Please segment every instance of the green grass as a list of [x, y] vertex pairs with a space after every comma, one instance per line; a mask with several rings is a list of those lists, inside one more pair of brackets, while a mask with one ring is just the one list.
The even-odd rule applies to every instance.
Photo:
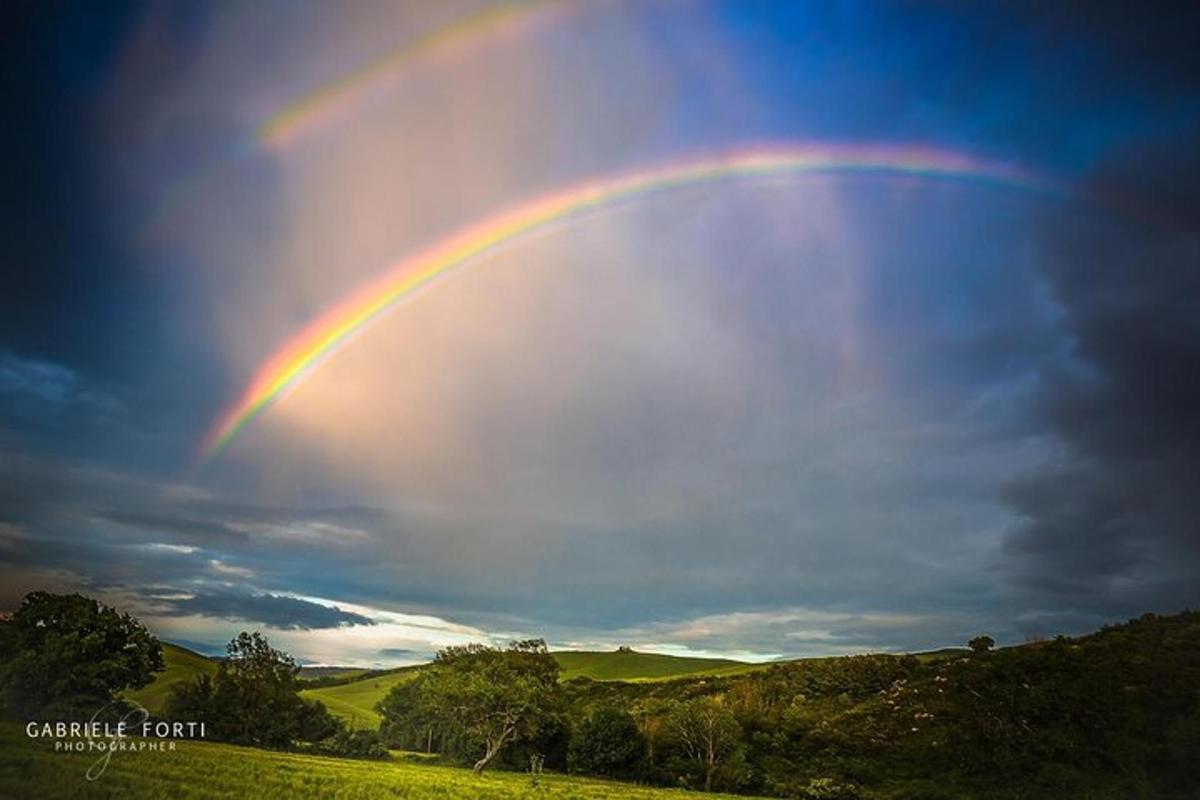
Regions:
[[[606, 797], [633, 800], [679, 800], [700, 795], [676, 790], [653, 789], [625, 784], [551, 774], [543, 774], [540, 786], [532, 788], [528, 774], [491, 772], [475, 777], [467, 769], [405, 762], [368, 762], [271, 752], [205, 742], [178, 741], [175, 752], [115, 753], [103, 775], [90, 783], [84, 775], [97, 756], [93, 753], [56, 753], [49, 741], [27, 739], [20, 725], [0, 724], [0, 797], [17, 798], [100, 800], [157, 800], [161, 798], [232, 800], [304, 800], [308, 798], [334, 798], [338, 800], [365, 800], [405, 798], [409, 800], [510, 800], [514, 798], [545, 798], [549, 800], [601, 800]], [[729, 800], [730, 795], [704, 795]]]
[[561, 669], [561, 679], [566, 680], [581, 677], [605, 681], [632, 681], [665, 680], [688, 676], [740, 674], [763, 666], [725, 659], [687, 657], [630, 651], [589, 652], [585, 651], [565, 651], [553, 653]]
[[152, 713], [158, 713], [162, 711], [173, 685], [178, 682], [192, 680], [203, 672], [214, 676], [218, 667], [215, 661], [178, 645], [163, 643], [163, 655], [166, 669], [157, 676], [154, 682], [140, 690], [125, 692], [126, 697], [140, 704]]
[[321, 701], [331, 713], [339, 717], [352, 727], [378, 729], [381, 719], [374, 707], [395, 685], [413, 678], [417, 673], [415, 669], [404, 670], [367, 678], [336, 686], [304, 690], [299, 693], [303, 698]]

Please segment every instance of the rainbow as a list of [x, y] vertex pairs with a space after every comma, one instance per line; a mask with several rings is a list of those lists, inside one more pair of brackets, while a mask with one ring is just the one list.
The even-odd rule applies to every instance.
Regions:
[[411, 41], [288, 105], [259, 126], [255, 137], [260, 144], [273, 149], [284, 149], [308, 134], [351, 112], [366, 98], [398, 79], [410, 65], [422, 59], [439, 56], [501, 34], [518, 32], [522, 28], [550, 18], [554, 13], [572, 7], [553, 0], [527, 0], [488, 8], [449, 23]]
[[551, 23], [557, 15], [581, 10], [582, 6], [555, 0], [524, 0], [520, 2], [488, 7], [450, 22], [427, 33], [294, 100], [258, 124], [252, 136], [244, 137], [220, 158], [216, 158], [182, 177], [161, 197], [140, 224], [140, 238], [147, 243], [155, 242], [178, 209], [193, 195], [228, 169], [254, 156], [262, 148], [279, 154], [339, 120], [350, 117], [368, 98], [402, 80], [413, 65], [484, 45], [506, 35], [516, 35], [537, 26]]
[[322, 314], [291, 339], [260, 368], [242, 394], [213, 427], [201, 446], [200, 463], [207, 462], [225, 449], [238, 433], [351, 339], [437, 279], [527, 235], [567, 219], [649, 193], [725, 180], [812, 174], [874, 174], [978, 182], [1057, 195], [1069, 193], [1058, 184], [1014, 165], [987, 161], [951, 151], [911, 146], [792, 144], [782, 146], [746, 148], [727, 153], [674, 162], [589, 181], [540, 197], [464, 228], [445, 239], [396, 263], [374, 280]]

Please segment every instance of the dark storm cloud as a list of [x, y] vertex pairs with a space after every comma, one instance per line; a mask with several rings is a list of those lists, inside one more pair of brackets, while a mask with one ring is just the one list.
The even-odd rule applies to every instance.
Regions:
[[164, 616], [177, 615], [198, 615], [222, 619], [258, 622], [270, 627], [287, 630], [309, 630], [375, 624], [369, 617], [337, 608], [286, 596], [267, 594], [214, 593], [199, 594], [190, 598], [164, 601], [170, 610], [162, 612]]
[[200, 519], [166, 513], [151, 513], [134, 511], [107, 510], [96, 513], [98, 518], [154, 535], [155, 537], [169, 540], [216, 545], [247, 541], [248, 537], [245, 532], [232, 530], [226, 522], [215, 519]]
[[1092, 0], [1086, 4], [1066, 3], [1049, 3], [1027, 0], [1023, 3], [1006, 5], [1005, 10], [1033, 23], [1033, 28], [1047, 52], [1083, 41], [1098, 47], [1114, 70], [1120, 72], [1127, 81], [1139, 82], [1153, 91], [1176, 90], [1192, 91], [1200, 85], [1200, 48], [1196, 47], [1197, 29], [1200, 22], [1195, 3], [1185, 0], [1165, 0], [1140, 8], [1122, 0]]
[[[1058, 220], [1048, 237], [1044, 264], [1073, 342], [1071, 363], [1047, 378], [1042, 404], [1045, 416], [1067, 447], [1059, 465], [1023, 478], [1010, 487], [1007, 495], [1020, 520], [1006, 546], [1023, 584], [1045, 594], [1056, 605], [1077, 603], [1103, 613], [1130, 613], [1140, 608], [1173, 609], [1200, 601], [1200, 345], [1200, 236], [1195, 231], [1112, 220], [1075, 220]], [[1186, 142], [1195, 142], [1200, 130], [1182, 131], [1177, 140], [1149, 144], [1105, 166], [1097, 180], [1136, 191], [1170, 209], [1172, 219], [1200, 219], [1200, 156]]]

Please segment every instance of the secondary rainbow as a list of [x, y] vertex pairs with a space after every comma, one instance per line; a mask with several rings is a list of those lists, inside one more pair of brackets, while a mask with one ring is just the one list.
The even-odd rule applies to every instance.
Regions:
[[579, 7], [554, 0], [526, 0], [487, 8], [451, 22], [411, 41], [288, 105], [259, 126], [256, 137], [260, 144], [277, 149], [284, 149], [313, 131], [324, 127], [339, 118], [350, 115], [366, 98], [399, 80], [411, 65], [423, 59], [440, 57], [458, 51], [465, 52], [478, 45], [552, 19], [554, 15]]
[[827, 173], [836, 174], [861, 173], [980, 182], [1042, 193], [1066, 194], [1058, 184], [1012, 164], [988, 161], [952, 151], [911, 146], [792, 144], [749, 148], [665, 164], [583, 182], [533, 200], [469, 226], [400, 261], [313, 321], [278, 350], [258, 371], [236, 402], [223, 414], [202, 443], [200, 461], [205, 463], [226, 448], [241, 430], [292, 389], [341, 346], [433, 281], [546, 226], [645, 194], [722, 180]]

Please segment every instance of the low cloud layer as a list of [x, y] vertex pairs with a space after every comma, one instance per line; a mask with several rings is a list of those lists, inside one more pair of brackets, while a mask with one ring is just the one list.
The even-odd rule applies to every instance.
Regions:
[[256, 623], [280, 630], [308, 630], [358, 625], [370, 625], [374, 622], [365, 615], [344, 611], [335, 606], [328, 606], [291, 597], [268, 594], [255, 595], [206, 593], [166, 602], [172, 611], [159, 614], [195, 615]]

